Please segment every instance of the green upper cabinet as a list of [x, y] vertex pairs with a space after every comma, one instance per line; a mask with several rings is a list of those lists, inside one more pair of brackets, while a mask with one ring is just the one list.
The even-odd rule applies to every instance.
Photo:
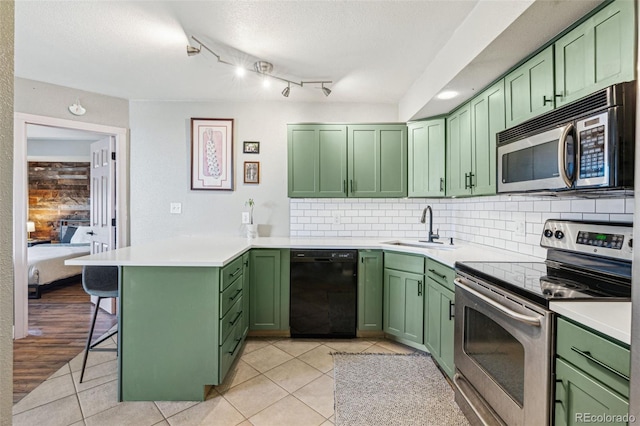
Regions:
[[603, 8], [555, 42], [555, 64], [556, 92], [559, 96], [556, 100], [556, 108], [613, 84], [635, 79], [634, 19], [635, 15], [633, 0], [618, 0]]
[[506, 127], [510, 127], [553, 109], [554, 105], [554, 79], [553, 46], [550, 46], [542, 51], [508, 74], [504, 79], [506, 108]]
[[383, 327], [382, 321], [383, 303], [383, 255], [382, 251], [376, 250], [359, 250], [358, 277], [358, 331], [380, 331]]
[[471, 122], [470, 105], [467, 103], [455, 111], [447, 117], [447, 128], [446, 135], [447, 139], [446, 150], [447, 171], [446, 184], [446, 195], [450, 196], [471, 195], [471, 189], [470, 183], [471, 178], [472, 160]]
[[505, 129], [505, 111], [504, 80], [500, 81], [473, 99], [470, 104], [471, 120], [472, 159], [471, 180], [471, 191], [473, 195], [490, 195], [496, 193], [496, 134]]
[[347, 167], [347, 127], [343, 125], [312, 125], [303, 124], [299, 125], [288, 125], [288, 197], [326, 197], [335, 198], [346, 197]]
[[441, 197], [445, 195], [445, 119], [435, 119], [425, 121], [415, 122], [408, 124], [408, 197]]
[[385, 197], [407, 197], [407, 127], [403, 124], [362, 124], [362, 125], [348, 125], [348, 192], [350, 197], [380, 198]]

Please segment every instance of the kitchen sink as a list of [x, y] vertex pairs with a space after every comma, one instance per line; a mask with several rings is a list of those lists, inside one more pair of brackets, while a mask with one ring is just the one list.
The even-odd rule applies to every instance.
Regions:
[[391, 241], [383, 243], [384, 244], [399, 246], [421, 248], [429, 249], [446, 250], [453, 250], [459, 247], [445, 242], [441, 243], [431, 242], [416, 240], [400, 240], [398, 241]]

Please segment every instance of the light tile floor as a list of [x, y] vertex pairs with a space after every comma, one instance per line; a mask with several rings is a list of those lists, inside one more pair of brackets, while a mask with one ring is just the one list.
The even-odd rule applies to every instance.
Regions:
[[[115, 352], [93, 352], [89, 355], [84, 383], [79, 383], [82, 354], [73, 359], [13, 407], [13, 425], [61, 425], [131, 425], [140, 426], [163, 425], [276, 425], [280, 426], [293, 425], [333, 425], [334, 414], [333, 352], [412, 353], [414, 349], [383, 339], [317, 340], [248, 338], [240, 358], [221, 385], [213, 388], [204, 402], [117, 402], [117, 365]], [[101, 344], [105, 347], [115, 347], [115, 337]]]

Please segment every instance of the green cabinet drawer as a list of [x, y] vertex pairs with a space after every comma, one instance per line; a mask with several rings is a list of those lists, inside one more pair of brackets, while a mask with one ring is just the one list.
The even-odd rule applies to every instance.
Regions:
[[243, 266], [242, 257], [241, 255], [230, 263], [222, 268], [221, 271], [220, 291], [222, 291], [232, 284], [236, 279], [242, 275]]
[[426, 274], [427, 276], [451, 291], [455, 292], [454, 280], [455, 278], [455, 271], [451, 268], [442, 264], [431, 259], [427, 259], [426, 264], [427, 269]]
[[243, 297], [241, 296], [237, 298], [237, 299], [235, 304], [229, 310], [220, 321], [220, 344], [223, 344], [225, 342], [232, 330], [235, 325], [242, 320], [243, 316]]
[[220, 365], [219, 376], [220, 378], [224, 378], [233, 362], [240, 351], [242, 345], [243, 335], [242, 320], [240, 319], [232, 328], [227, 338], [220, 347], [219, 352]]
[[630, 353], [629, 349], [568, 321], [562, 318], [557, 319], [557, 347], [556, 352], [558, 356], [564, 359], [622, 395], [628, 397], [629, 393]]
[[423, 256], [417, 255], [410, 255], [393, 252], [384, 252], [384, 268], [392, 269], [419, 274], [424, 274], [424, 270], [425, 260]]
[[242, 294], [243, 288], [243, 281], [241, 275], [236, 278], [236, 280], [223, 291], [220, 296], [220, 317], [224, 317], [232, 306], [240, 299]]

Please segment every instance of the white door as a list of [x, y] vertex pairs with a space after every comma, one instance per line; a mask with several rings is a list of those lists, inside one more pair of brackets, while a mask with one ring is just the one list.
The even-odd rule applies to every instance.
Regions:
[[115, 154], [113, 137], [109, 136], [91, 145], [91, 170], [90, 174], [91, 188], [90, 203], [91, 209], [90, 213], [91, 229], [91, 254], [99, 253], [113, 249], [115, 244]]
[[[116, 236], [115, 217], [116, 208], [115, 203], [116, 196], [115, 187], [115, 159], [114, 138], [109, 136], [91, 145], [91, 163], [90, 178], [91, 186], [90, 203], [91, 245], [91, 255], [111, 250], [116, 247], [115, 234]], [[104, 310], [112, 314], [116, 313], [116, 303], [114, 299], [103, 299], [100, 305]], [[92, 297], [92, 302], [96, 303], [98, 297]]]

